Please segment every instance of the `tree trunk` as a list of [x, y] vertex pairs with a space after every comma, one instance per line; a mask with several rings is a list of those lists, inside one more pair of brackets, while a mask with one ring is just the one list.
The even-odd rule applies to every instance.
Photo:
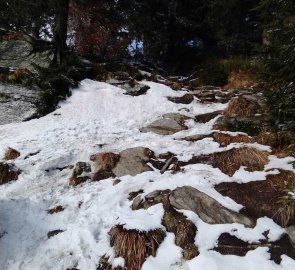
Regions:
[[68, 18], [69, 6], [70, 0], [56, 0], [56, 13], [54, 30], [53, 31], [54, 41], [56, 48], [56, 52], [55, 59], [58, 63], [62, 62], [65, 56], [67, 49], [67, 42], [66, 44], [67, 36]]

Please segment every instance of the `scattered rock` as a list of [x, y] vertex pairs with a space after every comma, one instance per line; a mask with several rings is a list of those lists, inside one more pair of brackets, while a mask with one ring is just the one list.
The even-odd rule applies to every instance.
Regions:
[[132, 80], [127, 83], [121, 85], [121, 89], [122, 88], [126, 90], [125, 94], [127, 95], [134, 96], [138, 96], [146, 94], [146, 93], [150, 88], [149, 86], [145, 85], [134, 80]]
[[5, 184], [11, 181], [16, 180], [17, 180], [19, 175], [21, 172], [14, 164], [8, 163], [4, 163], [0, 162], [0, 185]]
[[48, 232], [47, 236], [48, 238], [49, 239], [54, 236], [56, 235], [64, 232], [64, 230], [58, 230], [60, 229], [56, 230], [55, 230]]
[[180, 139], [182, 140], [191, 141], [189, 142], [194, 142], [202, 140], [206, 138], [211, 137], [211, 134], [206, 135], [200, 134], [195, 134], [197, 135], [188, 136]]
[[213, 119], [219, 115], [222, 114], [222, 111], [216, 111], [214, 112], [202, 114], [195, 116], [195, 120], [198, 122], [203, 123], [205, 123]]
[[73, 186], [76, 186], [90, 179], [91, 167], [92, 166], [88, 163], [84, 162], [77, 162], [72, 174], [71, 178], [69, 180], [69, 184]]
[[170, 135], [178, 132], [184, 130], [188, 129], [186, 125], [185, 124], [185, 120], [191, 119], [189, 117], [179, 114], [174, 113], [176, 114], [166, 114], [162, 116], [162, 118], [155, 121], [146, 127], [142, 128], [140, 132], [152, 132], [161, 135]]
[[120, 158], [116, 165], [113, 169], [112, 172], [118, 177], [124, 176], [125, 175], [129, 175], [134, 176], [141, 173], [148, 171], [152, 171], [152, 168], [146, 164], [149, 162], [150, 158], [154, 156], [153, 152], [150, 149], [142, 147], [137, 147], [133, 148], [127, 149], [121, 152], [120, 153]]
[[120, 183], [122, 181], [119, 179], [115, 179], [113, 182], [113, 186], [114, 186]]
[[211, 224], [239, 223], [244, 225], [248, 227], [253, 227], [254, 225], [253, 221], [241, 214], [232, 211], [227, 209], [218, 202], [204, 193], [201, 192], [191, 187], [186, 186], [178, 188], [173, 191], [170, 196], [170, 205], [178, 209], [190, 210], [194, 212], [205, 222]]
[[47, 213], [51, 215], [57, 213], [64, 211], [66, 209], [62, 206], [61, 205], [57, 206], [53, 208], [47, 210]]
[[193, 102], [194, 98], [194, 96], [190, 94], [185, 94], [184, 96], [180, 97], [167, 97], [168, 100], [175, 103], [180, 104], [178, 103], [185, 104], [191, 104], [189, 103]]
[[14, 149], [9, 147], [6, 151], [4, 157], [5, 160], [13, 160], [17, 159], [20, 155], [20, 151], [19, 153], [18, 151]]
[[135, 197], [131, 206], [132, 210], [144, 209], [148, 209], [150, 207], [159, 203], [161, 203], [165, 204], [165, 203], [171, 192], [170, 190], [166, 190], [158, 191], [160, 190], [156, 190], [152, 192], [143, 197], [140, 195]]

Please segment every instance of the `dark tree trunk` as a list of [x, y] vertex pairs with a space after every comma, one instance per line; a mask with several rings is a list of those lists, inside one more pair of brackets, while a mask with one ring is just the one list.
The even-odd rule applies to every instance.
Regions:
[[56, 0], [56, 14], [54, 30], [53, 31], [54, 41], [56, 48], [56, 52], [55, 59], [58, 63], [59, 62], [63, 61], [64, 58], [67, 50], [67, 44], [66, 42], [67, 38], [68, 16], [70, 0]]

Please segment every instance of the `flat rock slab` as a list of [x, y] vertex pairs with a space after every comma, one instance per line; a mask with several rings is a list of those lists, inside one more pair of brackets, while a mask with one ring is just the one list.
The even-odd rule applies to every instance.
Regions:
[[119, 177], [127, 175], [135, 176], [135, 175], [148, 171], [152, 171], [152, 168], [149, 166], [147, 164], [152, 156], [153, 156], [153, 152], [150, 149], [142, 147], [135, 147], [137, 148], [132, 148], [124, 150], [125, 151], [120, 152], [120, 158], [116, 165], [112, 170], [115, 176]]
[[21, 122], [32, 118], [37, 115], [37, 109], [36, 105], [40, 99], [39, 99], [37, 90], [33, 89], [29, 89], [18, 85], [6, 84], [0, 83], [0, 125], [15, 122]]
[[209, 113], [201, 114], [196, 116], [195, 119], [198, 122], [205, 123], [213, 119], [219, 115], [222, 114], [223, 111], [222, 110], [218, 110], [218, 111], [211, 112]]
[[250, 219], [243, 215], [230, 210], [221, 205], [220, 203], [204, 193], [194, 188], [187, 186], [175, 189], [170, 196], [170, 204], [177, 209], [189, 210], [195, 213], [205, 222], [211, 224], [239, 223], [244, 225], [248, 227], [254, 227], [254, 223]]
[[171, 135], [183, 130], [187, 130], [188, 128], [185, 124], [185, 120], [192, 119], [188, 117], [187, 116], [175, 113], [170, 113], [162, 116], [162, 118], [157, 120], [153, 122], [149, 125], [148, 126], [141, 129], [141, 132], [152, 132], [161, 135]]

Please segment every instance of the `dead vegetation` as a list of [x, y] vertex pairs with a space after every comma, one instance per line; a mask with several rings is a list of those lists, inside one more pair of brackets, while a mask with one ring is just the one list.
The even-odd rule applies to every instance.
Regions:
[[183, 258], [186, 260], [190, 260], [199, 255], [198, 249], [195, 244], [195, 238], [197, 229], [193, 222], [188, 219], [182, 214], [173, 209], [169, 209], [168, 211], [165, 211], [162, 222], [163, 226], [170, 232], [174, 233], [175, 237], [175, 244], [183, 249]]
[[234, 136], [226, 133], [213, 132], [213, 138], [215, 142], [217, 142], [222, 146], [228, 146], [229, 144], [236, 143], [254, 143], [254, 139], [251, 137], [247, 135], [243, 135], [239, 134]]
[[5, 163], [0, 163], [0, 185], [3, 184], [7, 183], [14, 180], [17, 180], [20, 173], [21, 173], [19, 169], [14, 166], [13, 164]]
[[284, 227], [294, 224], [295, 220], [295, 201], [289, 193], [295, 190], [295, 173], [291, 171], [280, 170], [280, 174], [268, 175], [265, 181], [255, 181], [243, 184], [233, 183], [222, 183], [214, 187], [223, 195], [230, 197], [238, 203], [243, 205], [245, 207], [240, 211], [248, 216], [252, 217], [256, 219], [265, 216], [271, 218], [280, 225]]
[[268, 163], [268, 153], [260, 151], [254, 148], [244, 147], [240, 148], [236, 148], [226, 151], [213, 154], [213, 166], [218, 168], [224, 173], [231, 176], [242, 166], [247, 167], [247, 170], [250, 171], [263, 170], [264, 166]]
[[268, 159], [269, 153], [261, 151], [255, 148], [249, 147], [242, 147], [240, 148], [234, 148], [226, 151], [218, 152], [209, 155], [197, 156], [193, 157], [192, 159], [187, 162], [179, 162], [181, 166], [185, 166], [189, 164], [197, 164], [199, 163], [204, 164], [208, 164], [220, 169], [224, 173], [232, 177], [236, 171], [243, 165], [249, 171], [263, 170], [265, 165], [268, 163]]
[[20, 151], [19, 153], [18, 151], [14, 149], [9, 147], [6, 151], [4, 155], [4, 160], [13, 160], [17, 159], [20, 155]]
[[228, 84], [224, 86], [224, 89], [235, 89], [246, 88], [250, 88], [256, 85], [256, 81], [255, 74], [250, 70], [238, 70], [230, 72], [228, 80]]
[[237, 117], [235, 116], [244, 117], [250, 117], [260, 112], [260, 106], [258, 102], [254, 97], [246, 96], [242, 95], [238, 97], [231, 100], [228, 106], [224, 111], [224, 116], [227, 117]]
[[147, 232], [140, 232], [136, 230], [128, 230], [124, 229], [122, 225], [117, 225], [110, 230], [111, 246], [113, 246], [115, 254], [115, 257], [123, 257], [125, 260], [125, 268], [129, 270], [140, 270], [142, 265], [148, 256], [156, 256], [156, 252], [159, 246], [163, 241], [166, 235], [165, 232], [160, 229], [155, 230]]

